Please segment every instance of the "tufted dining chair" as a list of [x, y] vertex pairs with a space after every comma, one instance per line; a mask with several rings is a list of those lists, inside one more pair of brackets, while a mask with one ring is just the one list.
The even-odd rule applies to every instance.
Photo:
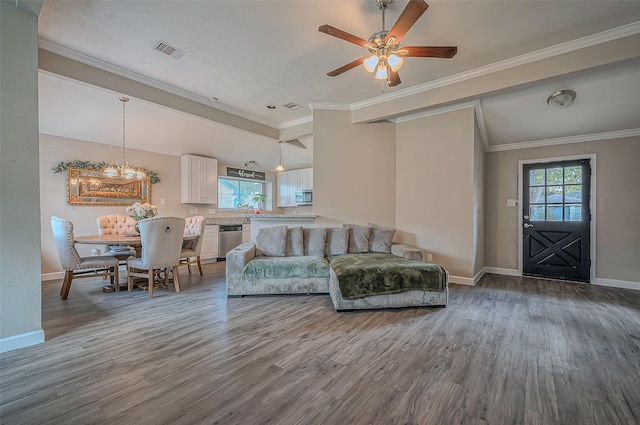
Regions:
[[187, 266], [189, 273], [191, 273], [191, 264], [197, 264], [200, 276], [203, 276], [203, 274], [200, 256], [205, 226], [205, 216], [194, 216], [185, 218], [185, 234], [195, 234], [199, 236], [196, 239], [183, 242], [182, 250], [180, 256], [180, 261], [179, 266]]
[[[99, 217], [97, 218], [98, 235], [120, 234], [137, 233], [136, 227], [137, 221], [131, 217], [123, 215], [108, 215]], [[103, 252], [107, 255], [111, 255], [117, 257], [119, 260], [124, 261], [132, 255], [135, 255], [135, 249], [122, 246], [105, 246]]]
[[81, 257], [78, 253], [75, 247], [73, 228], [73, 223], [68, 220], [55, 216], [51, 216], [51, 225], [56, 246], [62, 267], [65, 271], [62, 287], [60, 293], [62, 299], [66, 300], [68, 296], [73, 278], [86, 278], [100, 276], [111, 276], [111, 283], [118, 282], [118, 268], [119, 260], [113, 256], [101, 256]]
[[140, 230], [142, 249], [140, 258], [131, 258], [127, 259], [128, 279], [128, 290], [133, 291], [133, 277], [147, 278], [149, 283], [149, 297], [153, 298], [153, 284], [155, 271], [164, 271], [165, 284], [168, 284], [168, 269], [172, 267], [174, 284], [176, 292], [180, 291], [177, 269], [181, 254], [185, 222], [185, 218], [173, 217], [154, 217], [149, 219], [139, 220], [138, 225]]

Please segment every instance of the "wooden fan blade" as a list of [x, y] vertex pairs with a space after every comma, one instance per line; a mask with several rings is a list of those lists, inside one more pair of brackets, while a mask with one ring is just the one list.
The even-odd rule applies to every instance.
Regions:
[[368, 41], [327, 24], [318, 27], [319, 31], [327, 34], [344, 40], [353, 43], [362, 47], [366, 47], [365, 44], [369, 44]]
[[398, 72], [394, 71], [393, 72], [391, 69], [388, 83], [389, 87], [391, 87], [399, 85], [401, 82]]
[[388, 41], [391, 36], [395, 36], [396, 40], [395, 44], [398, 44], [408, 31], [428, 8], [428, 4], [423, 0], [410, 0], [409, 2], [391, 29], [385, 37], [385, 41]]
[[327, 74], [327, 75], [332, 77], [335, 76], [339, 75], [362, 64], [363, 62], [367, 57], [368, 56], [365, 56], [355, 60], [352, 62], [332, 71]]
[[398, 52], [398, 54], [407, 57], [422, 57], [445, 58], [451, 58], [456, 55], [457, 51], [457, 47], [453, 46], [401, 46], [399, 51], [408, 51], [408, 53], [404, 53]]

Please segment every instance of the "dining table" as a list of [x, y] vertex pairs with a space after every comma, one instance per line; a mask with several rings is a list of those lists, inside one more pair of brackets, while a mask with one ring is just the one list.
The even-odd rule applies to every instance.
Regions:
[[[123, 234], [108, 234], [100, 235], [74, 236], [74, 242], [77, 244], [103, 245], [116, 246], [127, 246], [135, 249], [136, 253], [136, 257], [140, 257], [142, 249], [142, 241], [139, 233], [127, 233]], [[127, 289], [127, 284], [121, 284], [117, 286], [106, 284], [108, 285], [103, 285], [103, 291], [108, 292], [118, 291], [121, 289]], [[183, 233], [183, 241], [188, 241], [195, 240], [199, 235], [192, 233]]]

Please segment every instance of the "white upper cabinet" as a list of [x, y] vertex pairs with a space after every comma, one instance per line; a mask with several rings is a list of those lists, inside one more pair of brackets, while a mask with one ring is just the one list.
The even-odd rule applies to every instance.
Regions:
[[[297, 176], [294, 176], [290, 172], [284, 171], [286, 172], [281, 172], [276, 175], [277, 181], [277, 188], [278, 192], [277, 201], [277, 207], [286, 207], [295, 206], [295, 193], [297, 182]], [[292, 179], [293, 176], [295, 179]]]
[[192, 155], [183, 155], [181, 158], [181, 203], [217, 204], [217, 159], [203, 157]]
[[297, 190], [313, 190], [313, 169], [311, 168], [296, 170], [297, 174]]

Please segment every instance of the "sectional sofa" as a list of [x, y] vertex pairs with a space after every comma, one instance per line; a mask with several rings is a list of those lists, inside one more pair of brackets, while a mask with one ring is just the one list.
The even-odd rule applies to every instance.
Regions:
[[410, 307], [417, 306], [446, 306], [448, 301], [448, 272], [437, 264], [423, 262], [423, 251], [405, 244], [392, 243], [395, 230], [373, 226], [346, 225], [340, 228], [310, 228], [278, 226], [260, 229], [255, 243], [243, 244], [228, 252], [226, 258], [226, 288], [228, 297], [254, 295], [329, 294], [337, 311], [364, 309]]

